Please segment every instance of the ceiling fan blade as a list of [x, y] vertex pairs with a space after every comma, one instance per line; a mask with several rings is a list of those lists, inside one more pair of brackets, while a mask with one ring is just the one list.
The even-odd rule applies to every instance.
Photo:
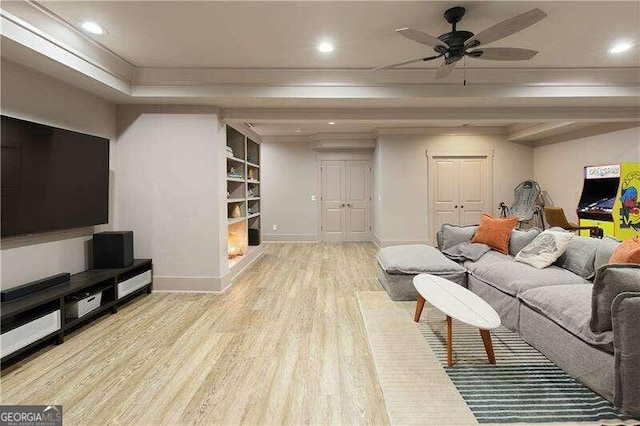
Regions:
[[440, 47], [448, 50], [448, 46], [442, 41], [435, 37], [420, 31], [410, 28], [402, 28], [400, 29], [396, 29], [395, 31], [409, 39], [410, 39], [419, 43], [424, 44], [433, 48]]
[[417, 62], [424, 61], [429, 61], [440, 57], [443, 55], [438, 55], [436, 56], [426, 57], [422, 58], [409, 60], [389, 65], [377, 67], [371, 70], [373, 70], [374, 71], [388, 69]]
[[383, 66], [378, 67], [373, 69], [373, 71], [388, 69], [417, 62], [424, 60], [421, 58], [418, 59], [415, 59], [401, 62], [389, 65]]
[[472, 37], [465, 43], [465, 47], [469, 48], [488, 44], [518, 32], [534, 24], [547, 16], [542, 10], [536, 8], [529, 11], [506, 20], [484, 30]]
[[448, 64], [444, 61], [437, 69], [435, 78], [438, 79], [443, 78], [447, 76], [452, 72], [455, 67], [457, 63], [458, 62], [453, 62]]
[[480, 59], [502, 61], [515, 61], [528, 60], [534, 57], [539, 52], [534, 50], [518, 48], [479, 48], [467, 53], [468, 56]]

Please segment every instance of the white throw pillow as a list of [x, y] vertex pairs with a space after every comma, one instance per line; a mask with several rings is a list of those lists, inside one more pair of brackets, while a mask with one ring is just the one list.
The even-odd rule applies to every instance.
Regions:
[[533, 241], [522, 249], [516, 256], [514, 260], [531, 265], [539, 269], [546, 268], [557, 260], [566, 250], [574, 235], [573, 233], [550, 230], [546, 230], [538, 235]]

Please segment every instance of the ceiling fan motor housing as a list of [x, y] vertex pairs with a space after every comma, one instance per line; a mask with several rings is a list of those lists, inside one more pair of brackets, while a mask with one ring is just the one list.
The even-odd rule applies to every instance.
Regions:
[[449, 49], [439, 48], [434, 49], [440, 53], [444, 53], [445, 59], [448, 63], [456, 61], [460, 59], [464, 56], [465, 48], [465, 42], [472, 37], [473, 37], [474, 33], [467, 31], [453, 31], [442, 35], [437, 38], [449, 45]]

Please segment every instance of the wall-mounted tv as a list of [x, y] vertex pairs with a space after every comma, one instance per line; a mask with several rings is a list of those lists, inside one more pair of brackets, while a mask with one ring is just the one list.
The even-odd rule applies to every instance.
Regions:
[[1, 115], [1, 182], [1, 237], [39, 233], [108, 223], [109, 189], [109, 139], [80, 133]]

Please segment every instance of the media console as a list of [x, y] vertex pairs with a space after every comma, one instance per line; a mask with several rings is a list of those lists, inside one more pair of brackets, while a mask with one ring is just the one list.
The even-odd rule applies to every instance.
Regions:
[[[136, 259], [130, 267], [116, 269], [94, 269], [72, 275], [67, 282], [14, 299], [1, 303], [1, 321], [0, 352], [2, 367], [10, 360], [48, 341], [53, 341], [57, 344], [63, 343], [66, 334], [106, 312], [116, 313], [119, 305], [144, 292], [151, 293], [153, 282], [152, 263], [151, 259]], [[100, 306], [79, 318], [65, 318], [66, 307], [74, 302], [74, 296], [86, 292], [91, 293], [102, 292]]]

